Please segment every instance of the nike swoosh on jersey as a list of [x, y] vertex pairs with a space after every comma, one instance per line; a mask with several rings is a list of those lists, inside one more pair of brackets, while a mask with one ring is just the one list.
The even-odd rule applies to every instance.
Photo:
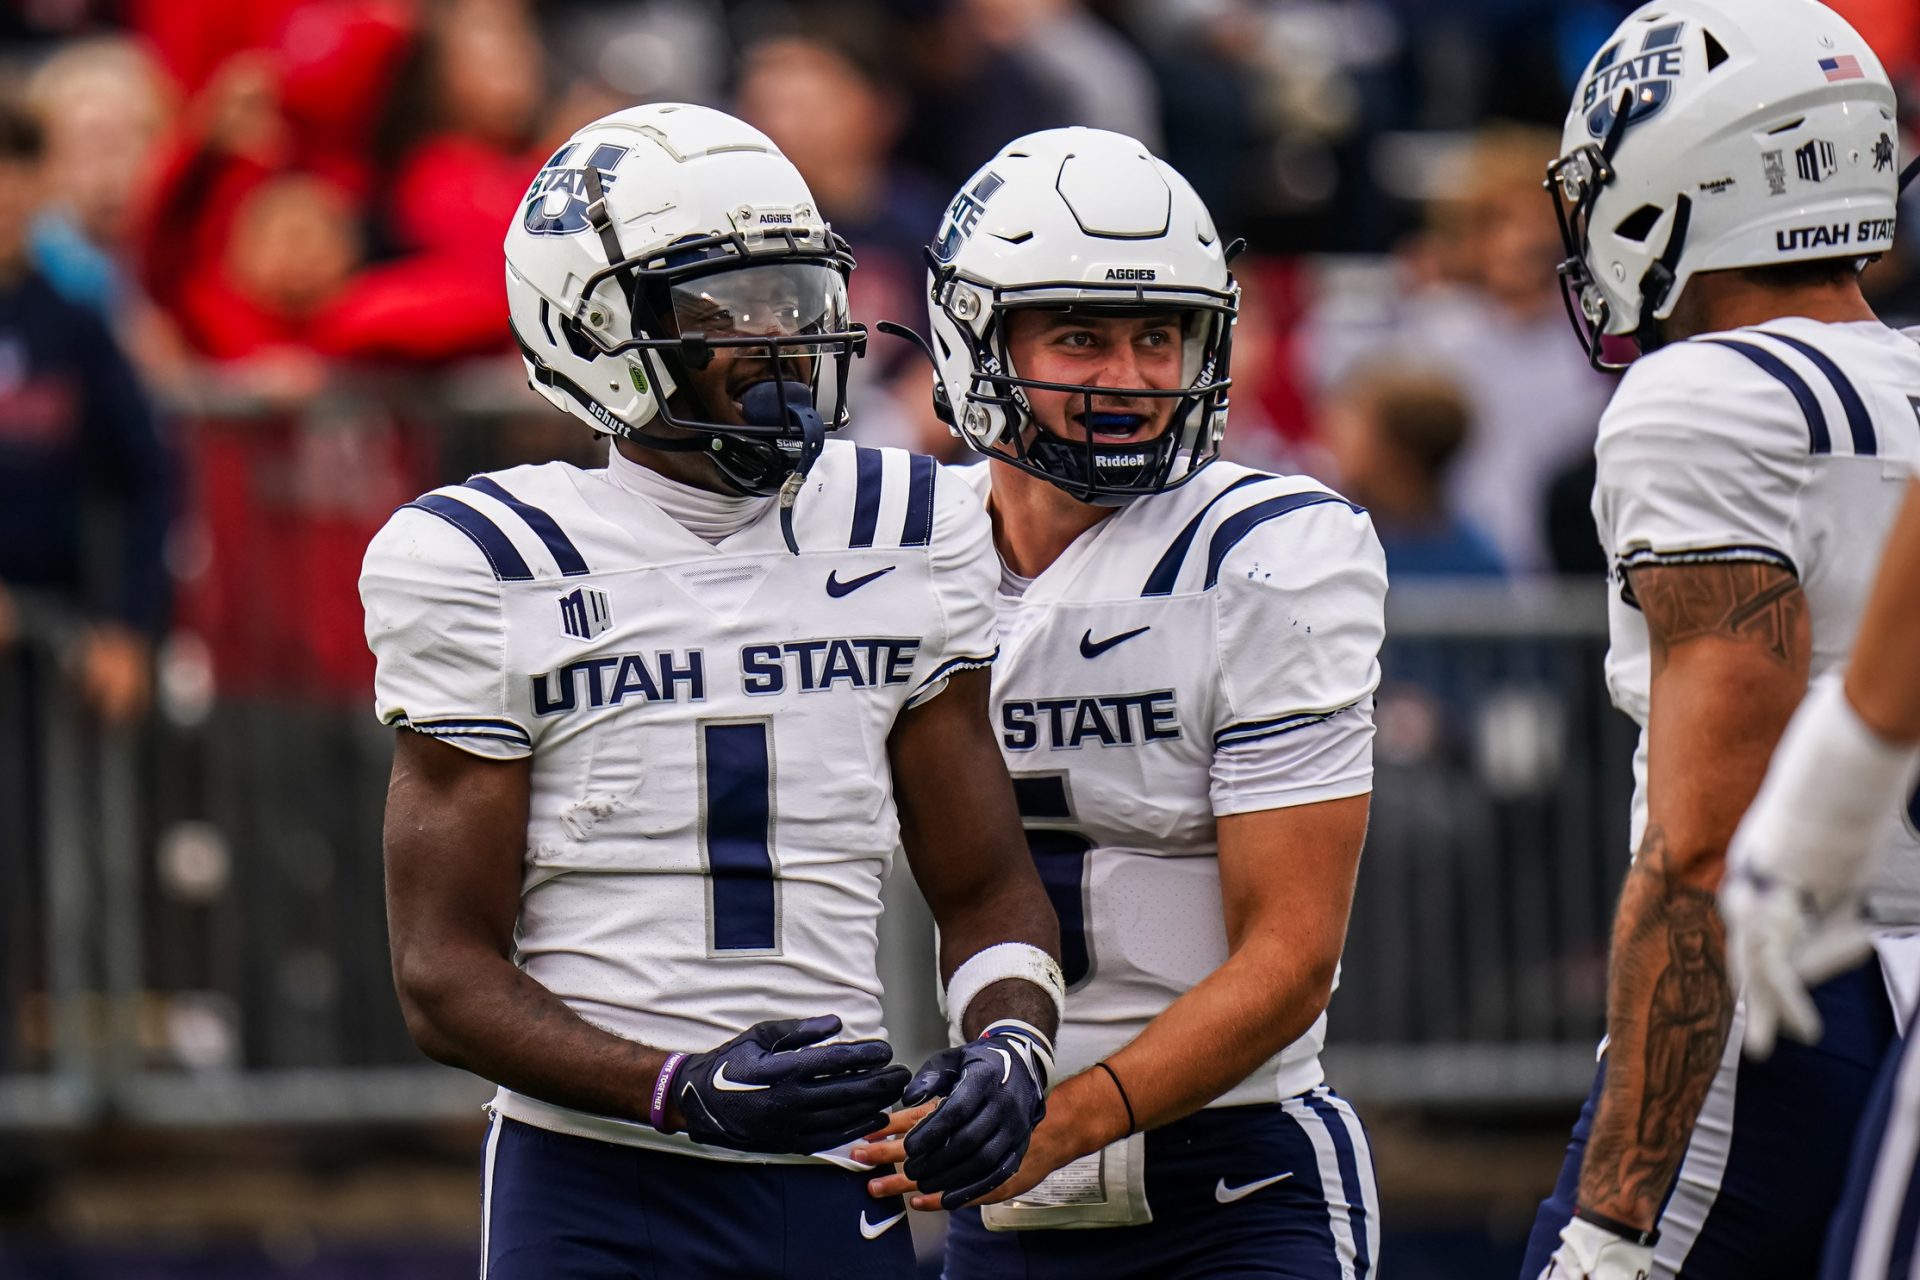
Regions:
[[835, 571], [830, 571], [826, 584], [826, 590], [829, 596], [835, 598], [843, 597], [894, 570], [897, 566], [892, 565], [855, 578], [843, 581], [839, 580]]
[[863, 1237], [868, 1240], [877, 1239], [901, 1221], [906, 1215], [905, 1211], [876, 1223], [870, 1223], [863, 1209], [860, 1218], [860, 1230]]
[[771, 1087], [767, 1084], [744, 1083], [729, 1080], [725, 1074], [728, 1063], [723, 1062], [711, 1077], [711, 1083], [714, 1088], [722, 1091], [739, 1092], [762, 1091]]
[[1217, 1181], [1214, 1198], [1221, 1204], [1233, 1203], [1264, 1188], [1294, 1176], [1292, 1171], [1235, 1187], [1228, 1187], [1223, 1178]]
[[1124, 642], [1145, 633], [1151, 629], [1149, 625], [1126, 631], [1105, 639], [1097, 641], [1093, 640], [1090, 628], [1084, 633], [1079, 643], [1080, 652], [1083, 658], [1091, 659]]

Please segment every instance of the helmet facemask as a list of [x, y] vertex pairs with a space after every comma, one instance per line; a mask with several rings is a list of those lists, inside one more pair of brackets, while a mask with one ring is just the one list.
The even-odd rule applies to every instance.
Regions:
[[[1181, 484], [1218, 456], [1229, 387], [1231, 331], [1237, 298], [1234, 292], [1161, 286], [1148, 293], [1137, 286], [1073, 282], [991, 289], [988, 320], [979, 333], [963, 321], [955, 326], [970, 348], [971, 378], [955, 421], [981, 452], [1051, 482], [1081, 502], [1117, 506]], [[1008, 346], [1013, 311], [1042, 310], [1108, 317], [1179, 316], [1183, 357], [1177, 386], [1162, 388], [1055, 382], [1022, 375]], [[1104, 420], [1127, 415], [1112, 402], [1175, 401], [1165, 429], [1150, 438], [1103, 444], [1098, 427]], [[1029, 391], [1057, 392], [1079, 397], [1078, 415], [1086, 430], [1077, 437], [1060, 435], [1040, 424], [1034, 412]], [[967, 285], [975, 299], [980, 286]]]
[[[653, 252], [630, 256], [623, 251], [607, 211], [599, 172], [589, 166], [582, 175], [589, 197], [586, 219], [599, 236], [608, 264], [586, 277], [570, 313], [557, 319], [568, 343], [603, 357], [631, 356], [625, 363], [636, 383], [651, 385], [658, 421], [691, 435], [667, 435], [596, 413], [609, 430], [650, 449], [707, 454], [726, 483], [745, 494], [780, 494], [789, 543], [791, 501], [829, 434], [848, 423], [847, 387], [852, 361], [865, 353], [866, 330], [849, 321], [845, 283], [854, 263], [846, 242], [822, 225], [785, 225], [683, 238]], [[725, 411], [711, 401], [712, 369], [719, 353], [726, 353]], [[605, 293], [610, 281], [630, 321], [625, 338], [609, 333], [616, 310]], [[520, 344], [541, 382], [559, 386], [563, 377], [542, 364], [522, 336]], [[577, 385], [560, 388], [591, 408], [595, 400]]]
[[[1612, 332], [1613, 307], [1590, 266], [1592, 218], [1600, 197], [1617, 176], [1613, 161], [1625, 130], [1633, 122], [1632, 89], [1624, 89], [1602, 143], [1584, 145], [1549, 163], [1544, 185], [1553, 205], [1566, 256], [1558, 266], [1557, 273], [1568, 318], [1592, 367], [1603, 372], [1622, 372], [1632, 360], [1613, 360], [1603, 353], [1608, 337], [1624, 337]], [[1651, 353], [1665, 342], [1655, 315], [1667, 299], [1675, 280], [1674, 269], [1685, 246], [1692, 200], [1682, 193], [1676, 197], [1675, 214], [1665, 249], [1646, 271], [1638, 285], [1640, 303], [1631, 339], [1637, 354]]]

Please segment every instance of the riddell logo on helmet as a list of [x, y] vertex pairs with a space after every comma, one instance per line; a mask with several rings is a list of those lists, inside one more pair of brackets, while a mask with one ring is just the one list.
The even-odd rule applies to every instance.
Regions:
[[1152, 268], [1110, 268], [1106, 271], [1105, 279], [1111, 281], [1145, 281], [1150, 282], [1156, 280], [1156, 270]]

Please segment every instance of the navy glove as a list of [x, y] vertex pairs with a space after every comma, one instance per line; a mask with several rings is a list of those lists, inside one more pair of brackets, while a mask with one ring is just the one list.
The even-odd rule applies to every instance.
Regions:
[[907, 1086], [902, 1102], [911, 1106], [942, 1096], [940, 1107], [906, 1134], [904, 1172], [925, 1193], [940, 1193], [942, 1208], [953, 1209], [988, 1194], [1016, 1173], [1028, 1147], [1031, 1134], [1044, 1115], [1044, 1097], [1052, 1065], [1052, 1048], [1043, 1032], [1025, 1023], [1010, 1019], [993, 1023], [968, 1044], [934, 1053]]
[[891, 1045], [878, 1039], [821, 1045], [843, 1028], [839, 1017], [828, 1016], [760, 1022], [713, 1050], [688, 1056], [673, 1073], [668, 1088], [681, 1113], [686, 1133], [697, 1142], [745, 1151], [806, 1154], [833, 1148], [884, 1126], [888, 1107], [899, 1098], [909, 1073], [905, 1067], [891, 1065]]

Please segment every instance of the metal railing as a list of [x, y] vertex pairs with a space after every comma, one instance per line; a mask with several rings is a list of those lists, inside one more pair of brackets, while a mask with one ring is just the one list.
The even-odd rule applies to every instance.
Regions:
[[[0, 1131], [84, 1126], [112, 1117], [156, 1125], [398, 1120], [470, 1116], [489, 1091], [479, 1080], [425, 1063], [405, 1034], [388, 976], [379, 845], [392, 735], [373, 722], [366, 697], [317, 697], [302, 688], [226, 693], [189, 644], [161, 657], [162, 712], [137, 730], [103, 730], [84, 708], [66, 667], [81, 621], [41, 602], [28, 602], [20, 641], [0, 651]], [[1632, 725], [1608, 707], [1600, 677], [1606, 625], [1600, 583], [1482, 587], [1414, 582], [1394, 587], [1380, 701], [1375, 805], [1327, 1052], [1331, 1078], [1350, 1095], [1409, 1103], [1526, 1103], [1584, 1094], [1603, 1017], [1607, 920], [1626, 862]], [[890, 885], [882, 938], [889, 1021], [903, 1059], [928, 1050], [937, 1036], [925, 910], [904, 875]], [[438, 451], [451, 475], [488, 463], [486, 442], [470, 436]]]

